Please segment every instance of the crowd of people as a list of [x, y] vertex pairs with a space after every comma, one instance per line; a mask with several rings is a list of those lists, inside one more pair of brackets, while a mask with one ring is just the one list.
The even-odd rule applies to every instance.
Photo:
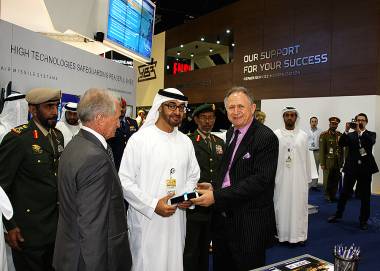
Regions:
[[[188, 99], [179, 89], [171, 88], [159, 90], [147, 115], [142, 110], [135, 121], [127, 112], [127, 101], [123, 98], [116, 98], [109, 91], [101, 89], [88, 89], [78, 103], [66, 103], [61, 120], [57, 123], [58, 110], [61, 94], [57, 89], [41, 88], [31, 89], [25, 97], [32, 118], [25, 124], [7, 128], [0, 145], [0, 207], [6, 232], [5, 240], [12, 249], [13, 262], [16, 270], [54, 270], [58, 271], [87, 270], [95, 271], [142, 270], [172, 271], [209, 270], [209, 252], [212, 248], [213, 270], [251, 270], [265, 265], [266, 250], [277, 242], [293, 246], [304, 245], [308, 237], [308, 189], [319, 190], [317, 178], [311, 174], [312, 167], [323, 170], [323, 192], [327, 202], [338, 202], [336, 213], [327, 219], [332, 224], [342, 219], [346, 203], [356, 183], [356, 192], [361, 201], [359, 225], [362, 230], [368, 229], [372, 174], [379, 171], [372, 153], [377, 134], [366, 129], [368, 121], [366, 114], [360, 112], [352, 122], [346, 123], [344, 133], [336, 131], [341, 119], [335, 116], [329, 118], [329, 129], [323, 132], [318, 127], [318, 117], [310, 116], [310, 130], [304, 131], [299, 127], [300, 113], [295, 107], [287, 106], [282, 111], [283, 126], [273, 132], [265, 123], [266, 113], [257, 110], [252, 93], [244, 87], [232, 87], [225, 95], [224, 103], [227, 116], [232, 125], [223, 139], [212, 133], [216, 120], [215, 105], [207, 103], [197, 106], [191, 116], [186, 116]], [[188, 136], [179, 130], [183, 118], [192, 117], [197, 129]], [[4, 241], [0, 238], [0, 270], [7, 270]], [[343, 171], [344, 176], [339, 200], [337, 194]]]

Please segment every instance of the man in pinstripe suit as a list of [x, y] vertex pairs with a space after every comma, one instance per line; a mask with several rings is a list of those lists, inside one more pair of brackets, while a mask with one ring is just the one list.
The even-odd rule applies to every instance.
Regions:
[[250, 270], [265, 265], [265, 250], [273, 244], [276, 231], [275, 217], [273, 201], [274, 186], [278, 155], [278, 139], [271, 130], [254, 119], [253, 115], [256, 108], [251, 95], [245, 87], [233, 87], [227, 93], [224, 100], [229, 120], [233, 123], [233, 127], [227, 133], [226, 141], [228, 146], [222, 160], [220, 173], [217, 181], [213, 188], [206, 185], [200, 185], [198, 191], [202, 196], [191, 201], [196, 204], [202, 206], [209, 206], [214, 204], [213, 225], [213, 262], [215, 271], [226, 270]]

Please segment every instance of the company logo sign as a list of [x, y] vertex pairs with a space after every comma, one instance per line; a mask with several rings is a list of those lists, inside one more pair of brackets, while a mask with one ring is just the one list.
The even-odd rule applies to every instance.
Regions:
[[151, 80], [156, 79], [156, 73], [155, 68], [156, 70], [157, 61], [153, 61], [153, 58], [151, 63], [139, 66], [138, 67], [139, 74], [138, 81], [139, 82]]

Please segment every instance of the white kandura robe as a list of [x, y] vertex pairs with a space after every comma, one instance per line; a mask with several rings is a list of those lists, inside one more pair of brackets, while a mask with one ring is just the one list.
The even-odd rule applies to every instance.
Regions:
[[175, 214], [169, 217], [162, 217], [154, 212], [158, 200], [167, 195], [166, 180], [170, 178], [170, 170], [174, 167], [175, 173], [171, 176], [176, 179], [176, 196], [184, 193], [193, 191], [200, 176], [200, 170], [196, 158], [192, 142], [187, 136], [177, 130], [170, 133], [163, 132], [154, 125], [140, 130], [130, 138], [125, 148], [120, 167], [119, 174], [125, 199], [129, 202], [128, 217], [129, 238], [132, 255], [132, 271], [183, 271], [183, 254], [186, 230], [186, 214], [184, 210], [177, 209]]
[[[11, 204], [6, 194], [2, 188], [0, 186], [0, 218], [2, 214], [8, 221], [13, 215], [13, 209]], [[0, 271], [8, 271], [6, 248], [3, 231], [0, 234]], [[1, 218], [0, 221], [0, 229], [3, 230], [3, 222]]]
[[81, 124], [75, 125], [71, 125], [69, 124], [65, 121], [64, 120], [60, 120], [57, 124], [55, 128], [56, 128], [62, 132], [64, 139], [64, 147], [66, 147], [66, 146], [79, 131], [81, 128]]
[[[296, 129], [295, 130], [277, 129], [275, 133], [279, 140], [279, 150], [278, 163], [275, 182], [274, 202], [279, 242], [287, 241], [291, 243], [295, 243], [307, 240], [308, 228], [308, 183], [311, 182], [310, 160], [310, 156], [308, 148], [308, 140], [307, 135], [304, 131]], [[290, 149], [292, 162], [290, 168], [285, 164], [288, 157], [288, 149]]]

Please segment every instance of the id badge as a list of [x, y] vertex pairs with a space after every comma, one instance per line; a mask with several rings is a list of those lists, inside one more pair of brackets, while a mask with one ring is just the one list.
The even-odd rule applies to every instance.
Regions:
[[174, 195], [176, 192], [176, 179], [172, 178], [166, 180], [166, 186], [167, 194], [173, 193]]
[[367, 155], [367, 154], [364, 148], [363, 147], [359, 149], [359, 152], [362, 157]]
[[176, 192], [176, 180], [177, 179], [173, 178], [174, 172], [175, 174], [175, 170], [176, 169], [172, 168], [170, 170], [170, 178], [166, 180], [166, 186], [167, 194], [173, 193], [174, 195]]
[[329, 150], [329, 154], [333, 154], [333, 152], [334, 152], [332, 147], [330, 147]]
[[285, 162], [286, 167], [290, 168], [291, 166], [292, 160], [290, 156], [289, 155]]

